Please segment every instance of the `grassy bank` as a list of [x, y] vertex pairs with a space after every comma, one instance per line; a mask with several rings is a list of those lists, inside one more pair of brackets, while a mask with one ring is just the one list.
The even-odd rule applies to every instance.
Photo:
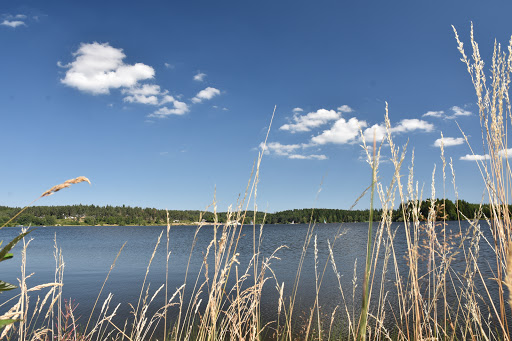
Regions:
[[[71, 306], [65, 303], [62, 296], [64, 256], [55, 245], [55, 281], [34, 287], [27, 287], [25, 267], [30, 242], [23, 239], [22, 264], [19, 293], [13, 301], [2, 303], [2, 319], [21, 320], [5, 326], [1, 331], [3, 337], [14, 340], [145, 340], [153, 338], [161, 332], [170, 340], [259, 340], [265, 338], [280, 340], [311, 339], [403, 340], [422, 339], [511, 339], [509, 321], [511, 300], [508, 293], [512, 286], [512, 247], [509, 205], [512, 182], [512, 175], [507, 156], [507, 119], [512, 116], [508, 90], [512, 68], [512, 40], [506, 52], [496, 45], [491, 68], [491, 81], [488, 85], [476, 42], [471, 33], [472, 59], [468, 58], [455, 32], [459, 50], [475, 87], [487, 157], [477, 162], [486, 188], [488, 212], [484, 212], [482, 205], [470, 216], [458, 207], [459, 200], [455, 200], [455, 213], [460, 221], [469, 221], [469, 230], [450, 231], [445, 228], [448, 206], [444, 199], [437, 200], [436, 184], [432, 181], [426, 215], [422, 213], [423, 194], [414, 177], [414, 152], [394, 144], [387, 106], [385, 117], [387, 135], [383, 144], [373, 141], [373, 148], [363, 141], [368, 161], [368, 195], [357, 200], [380, 201], [380, 221], [369, 226], [364, 278], [340, 273], [333, 254], [334, 245], [343, 237], [343, 224], [328, 242], [329, 257], [319, 260], [314, 211], [310, 212], [309, 227], [301, 245], [301, 255], [297, 260], [296, 277], [294, 283], [280, 283], [272, 269], [279, 247], [269, 258], [261, 255], [263, 224], [252, 224], [252, 260], [246, 268], [238, 263], [241, 232], [238, 222], [244, 225], [257, 220], [257, 190], [263, 153], [257, 159], [244, 196], [222, 218], [226, 223], [215, 228], [213, 238], [203, 253], [204, 260], [198, 272], [187, 271], [182, 286], [174, 291], [167, 282], [150, 285], [143, 279], [138, 302], [132, 306], [132, 316], [123, 324], [113, 322], [117, 309], [110, 294], [104, 302], [97, 301], [89, 316], [77, 323]], [[333, 310], [324, 311], [320, 305], [326, 271], [334, 271], [342, 299]], [[305, 271], [315, 277], [315, 303], [305, 311], [297, 309], [299, 283]], [[278, 294], [275, 319], [268, 323], [261, 321], [261, 302], [263, 287], [275, 288]], [[433, 166], [432, 180], [438, 172], [442, 173], [443, 187], [452, 186], [457, 194], [456, 172], [451, 159], [446, 159], [441, 145], [441, 167]], [[148, 272], [152, 264], [158, 247], [166, 248], [166, 270], [172, 255], [170, 245], [171, 218], [167, 214], [166, 226], [153, 250], [148, 251]], [[487, 277], [478, 262], [481, 243], [488, 243], [494, 249], [494, 258], [486, 260], [497, 269], [492, 279]], [[397, 231], [392, 223], [397, 209], [400, 213], [406, 240], [406, 250], [399, 251], [394, 241]], [[379, 179], [380, 155], [385, 152], [389, 154], [395, 172], [390, 179]], [[358, 286], [362, 288], [361, 306], [355, 307], [346, 302]], [[157, 295], [164, 295], [166, 303], [152, 314], [148, 313]], [[465, 262], [463, 270], [454, 270], [452, 262], [456, 255], [463, 255]], [[196, 227], [188, 263], [195, 247], [201, 224]], [[344, 292], [342, 281], [352, 281], [353, 292]], [[214, 222], [219, 222], [215, 200], [211, 206]], [[483, 238], [483, 229], [491, 229], [492, 240]], [[303, 267], [307, 258], [315, 260], [313, 268]], [[393, 292], [398, 300], [390, 305], [388, 292]], [[407, 270], [398, 267], [399, 260], [406, 258]], [[116, 257], [105, 280], [115, 271]], [[341, 328], [337, 328], [337, 320], [347, 321]], [[291, 295], [284, 295], [284, 286], [291, 289]], [[177, 313], [171, 317], [169, 313], [171, 309]]]

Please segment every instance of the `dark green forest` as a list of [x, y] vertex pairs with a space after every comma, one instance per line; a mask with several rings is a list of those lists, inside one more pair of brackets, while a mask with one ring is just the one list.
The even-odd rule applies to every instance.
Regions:
[[[166, 210], [147, 208], [119, 206], [70, 205], [68, 206], [39, 206], [29, 207], [13, 221], [9, 225], [37, 226], [70, 225], [164, 225], [168, 222]], [[253, 212], [248, 212], [244, 223], [247, 224], [253, 221], [260, 224], [265, 219], [265, 224], [316, 223], [364, 222], [369, 220], [369, 210], [317, 209], [295, 209], [271, 213], [258, 212], [255, 218]], [[449, 200], [436, 200], [435, 205], [437, 219], [455, 220], [474, 217], [478, 213], [481, 218], [490, 216], [489, 206], [469, 203], [463, 200], [458, 200], [457, 204]], [[198, 210], [169, 210], [169, 218], [171, 223], [178, 224], [190, 224], [203, 220], [207, 222], [215, 222], [215, 215], [211, 212], [202, 212]], [[22, 209], [0, 206], [0, 225], [4, 224]], [[403, 209], [402, 205], [393, 211], [392, 221], [403, 221], [405, 212], [406, 219], [411, 214], [413, 205], [409, 204]], [[420, 203], [420, 219], [425, 220], [429, 215], [430, 201], [426, 200]], [[219, 212], [216, 220], [221, 223], [226, 222], [227, 212]], [[379, 221], [382, 216], [382, 210], [376, 209], [374, 213], [374, 221]], [[508, 210], [512, 211], [512, 207]]]

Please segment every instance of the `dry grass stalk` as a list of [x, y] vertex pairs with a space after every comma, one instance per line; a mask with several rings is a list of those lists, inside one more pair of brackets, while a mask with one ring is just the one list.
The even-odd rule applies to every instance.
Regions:
[[91, 184], [90, 180], [87, 178], [83, 176], [79, 176], [79, 177], [72, 179], [67, 180], [63, 183], [57, 185], [44, 192], [40, 197], [44, 197], [52, 195], [62, 189], [69, 187], [73, 184], [84, 182]]
[[61, 184], [55, 186], [46, 191], [22, 209], [15, 215], [0, 227], [0, 229], [1, 229], [6, 226], [13, 221], [22, 213], [29, 207], [33, 205], [35, 202], [44, 197], [46, 197], [51, 195], [60, 190], [71, 186], [71, 184], [74, 184], [82, 182], [87, 182], [91, 184], [90, 180], [83, 176], [81, 176], [76, 178], [68, 180]]

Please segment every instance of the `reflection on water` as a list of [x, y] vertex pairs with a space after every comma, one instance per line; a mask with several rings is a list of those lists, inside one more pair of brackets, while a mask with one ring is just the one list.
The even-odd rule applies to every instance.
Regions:
[[[78, 306], [75, 314], [86, 320], [113, 261], [122, 245], [126, 244], [108, 281], [99, 302], [111, 291], [114, 295], [113, 302], [122, 304], [118, 313], [119, 319], [128, 318], [130, 311], [129, 303], [136, 304], [139, 297], [147, 266], [159, 234], [164, 230], [164, 235], [150, 270], [147, 281], [151, 284], [151, 293], [165, 283], [165, 227], [86, 227], [73, 227], [40, 227], [29, 236], [33, 239], [29, 247], [27, 259], [27, 273], [35, 273], [28, 281], [29, 286], [54, 281], [55, 266], [54, 253], [54, 237], [62, 251], [65, 263], [63, 297], [72, 299]], [[337, 324], [343, 324], [345, 302], [350, 312], [359, 310], [366, 250], [367, 223], [346, 223], [340, 229], [340, 224], [318, 224], [315, 229], [318, 247], [318, 272], [322, 279], [319, 300], [321, 309], [329, 320], [333, 310], [338, 306], [339, 318]], [[263, 227], [260, 257], [268, 257], [280, 246], [287, 246], [276, 253], [277, 259], [272, 261], [271, 267], [277, 277], [268, 279], [262, 295], [262, 318], [266, 321], [276, 320], [279, 294], [275, 286], [284, 283], [284, 298], [291, 295], [308, 227], [307, 225], [296, 224], [292, 225], [267, 225]], [[170, 249], [169, 286], [171, 293], [183, 284], [196, 227], [186, 226], [172, 226], [170, 233]], [[307, 251], [299, 284], [295, 314], [297, 318], [312, 307], [315, 299], [315, 284], [313, 240]], [[188, 288], [190, 292], [214, 232], [213, 226], [205, 226], [199, 231], [190, 264]], [[390, 312], [385, 315], [391, 318], [396, 311], [396, 281], [394, 260], [391, 256], [384, 280], [384, 290], [387, 294], [387, 303], [383, 308]], [[253, 253], [253, 226], [245, 226], [238, 248], [239, 255], [239, 273], [243, 273], [249, 264]], [[406, 243], [403, 225], [393, 224], [392, 228], [396, 233], [394, 244], [397, 266], [403, 277], [407, 275]], [[20, 275], [20, 243], [14, 250], [15, 258], [1, 264], [2, 279], [13, 284]], [[494, 277], [492, 270], [495, 265], [493, 250], [482, 240], [480, 250], [480, 261], [483, 279]], [[342, 230], [343, 234], [333, 246], [334, 257], [346, 302], [342, 300], [342, 294], [330, 262], [326, 264], [329, 254], [327, 241], [333, 242], [334, 238]], [[383, 245], [379, 250], [380, 260], [377, 265], [375, 293], [379, 291], [385, 249]], [[465, 268], [464, 256], [462, 252], [452, 260], [453, 271], [462, 273]], [[20, 228], [5, 228], [0, 231], [0, 239], [7, 241], [19, 233]], [[469, 223], [448, 222], [447, 230], [466, 232]], [[163, 305], [164, 297], [162, 292], [156, 299], [155, 308]], [[374, 295], [372, 299], [374, 310], [378, 304], [379, 295]], [[12, 296], [12, 292], [2, 293], [2, 302]], [[357, 286], [353, 291], [354, 269], [356, 265]], [[490, 237], [487, 225], [482, 223], [483, 233]], [[490, 291], [495, 290], [491, 283]]]

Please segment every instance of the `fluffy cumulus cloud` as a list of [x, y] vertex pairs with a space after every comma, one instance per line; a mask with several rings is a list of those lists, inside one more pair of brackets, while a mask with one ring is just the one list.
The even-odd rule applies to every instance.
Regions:
[[126, 56], [121, 49], [115, 48], [106, 43], [95, 43], [82, 43], [77, 51], [73, 55], [76, 59], [63, 67], [68, 68], [64, 78], [60, 80], [64, 84], [82, 91], [94, 94], [108, 94], [110, 89], [135, 87], [139, 81], [150, 79], [154, 77], [155, 73], [154, 69], [150, 66], [141, 63], [137, 63], [132, 65], [122, 62]]
[[471, 112], [463, 109], [457, 106], [453, 106], [451, 109], [453, 112], [453, 116], [457, 117], [458, 116], [471, 116], [472, 114]]
[[[461, 159], [459, 160], [472, 161], [480, 161], [490, 159], [490, 158], [489, 154], [482, 155], [478, 155], [468, 154], [459, 158]], [[512, 148], [507, 148], [509, 149], [504, 149], [498, 152], [498, 156], [502, 158], [512, 158]]]
[[260, 147], [264, 152], [266, 154], [275, 154], [275, 155], [288, 157], [290, 159], [295, 159], [308, 160], [312, 159], [319, 160], [324, 160], [328, 158], [324, 155], [317, 155], [319, 154], [307, 155], [297, 154], [297, 151], [305, 147], [303, 146], [305, 145], [295, 144], [284, 145], [278, 142], [271, 142], [266, 144], [266, 146], [261, 142]]
[[376, 141], [380, 142], [385, 139], [387, 135], [387, 131], [385, 125], [383, 124], [374, 124], [374, 125], [368, 128], [363, 131], [363, 135], [366, 142], [370, 142], [374, 140], [374, 136]]
[[299, 113], [304, 111], [302, 108], [298, 107], [294, 108], [292, 111], [295, 113]]
[[158, 105], [159, 101], [158, 96], [166, 94], [168, 92], [162, 93], [159, 85], [151, 84], [145, 84], [137, 86], [131, 88], [122, 90], [122, 93], [128, 95], [122, 99], [126, 102], [135, 103], [147, 104], [152, 105]]
[[[390, 129], [391, 134], [398, 134], [410, 132], [414, 131], [431, 132], [434, 130], [434, 125], [423, 120], [415, 119], [402, 119], [396, 126], [392, 126]], [[374, 135], [376, 140], [377, 141], [381, 141], [387, 136], [387, 132], [386, 128], [384, 124], [376, 124], [364, 130], [363, 134], [366, 141], [373, 141]]]
[[270, 142], [265, 145], [262, 143], [260, 144], [260, 148], [267, 154], [273, 153], [282, 156], [288, 155], [301, 148], [301, 145], [297, 144], [284, 145], [278, 142]]
[[397, 126], [391, 128], [392, 133], [393, 132], [402, 133], [414, 131], [418, 130], [426, 132], [432, 132], [434, 129], [434, 125], [423, 120], [415, 119], [402, 119]]
[[220, 95], [220, 90], [212, 87], [207, 87], [196, 94], [196, 96], [192, 98], [192, 102], [195, 103], [199, 103], [203, 101], [204, 100], [209, 100], [216, 96]]
[[27, 16], [23, 14], [12, 15], [8, 14], [5, 14], [0, 16], [3, 18], [3, 19], [0, 25], [9, 27], [14, 28], [16, 28], [20, 26], [27, 26], [26, 22], [27, 18]]
[[423, 114], [423, 117], [429, 117], [442, 118], [444, 115], [444, 111], [428, 111], [427, 113]]
[[4, 19], [0, 24], [1, 25], [10, 27], [15, 28], [19, 26], [26, 26], [25, 22], [20, 20], [10, 20]]
[[[108, 94], [114, 89], [119, 89], [124, 102], [158, 107], [146, 117], [153, 118], [164, 118], [174, 115], [183, 115], [190, 112], [190, 103], [181, 102], [181, 94], [175, 97], [170, 94], [168, 90], [162, 89], [158, 84], [151, 84], [147, 83], [155, 77], [155, 70], [150, 66], [142, 63], [128, 64], [124, 62], [126, 56], [121, 48], [112, 47], [109, 43], [82, 43], [73, 55], [73, 59], [69, 64], [63, 65], [60, 61], [56, 64], [66, 70], [65, 75], [61, 80], [63, 84], [94, 95]], [[189, 102], [196, 103], [211, 99], [221, 94], [221, 90], [211, 87], [207, 87], [196, 94]], [[193, 78], [197, 81], [203, 81], [207, 74], [198, 72]], [[175, 65], [164, 63], [166, 68], [173, 69]], [[221, 110], [228, 110], [224, 106]], [[154, 122], [149, 119], [145, 122]]]
[[445, 113], [445, 111], [428, 111], [427, 113], [423, 114], [423, 117], [430, 117], [446, 119], [455, 119], [458, 117], [467, 116], [471, 116], [472, 114], [471, 112], [457, 106], [453, 106], [451, 109], [450, 107], [451, 113]]
[[[348, 120], [341, 118], [328, 130], [323, 131], [320, 135], [315, 136], [310, 140], [314, 144], [318, 144], [322, 145], [327, 143], [340, 144], [354, 143], [360, 141], [360, 133], [362, 130], [365, 141], [373, 141], [374, 135], [376, 140], [377, 141], [381, 141], [387, 136], [387, 131], [384, 124], [375, 124], [372, 126], [367, 128], [367, 122], [354, 117]], [[415, 131], [432, 132], [434, 129], [434, 125], [425, 121], [417, 119], [405, 119], [400, 121], [397, 125], [390, 128], [390, 132], [393, 134], [400, 134]]]
[[482, 155], [476, 155], [468, 154], [459, 158], [461, 159], [459, 160], [470, 161], [480, 161], [489, 159], [489, 155], [488, 154]]
[[206, 74], [204, 73], [198, 72], [193, 78], [194, 80], [199, 82], [203, 82], [206, 76]]
[[438, 139], [434, 142], [434, 146], [437, 147], [441, 147], [441, 145], [442, 143], [444, 147], [454, 146], [464, 144], [465, 140], [464, 138], [463, 138], [444, 137]]
[[173, 104], [173, 105], [172, 109], [167, 106], [160, 107], [159, 109], [152, 113], [148, 115], [148, 117], [153, 118], [165, 118], [171, 115], [183, 115], [189, 112], [189, 108], [187, 104], [174, 99], [172, 96], [166, 96], [171, 98], [173, 102], [168, 102]]
[[[293, 109], [294, 115], [291, 122], [280, 127], [280, 130], [288, 131], [292, 133], [310, 131], [323, 125], [330, 123], [330, 128], [326, 129], [310, 138], [309, 143], [286, 145], [282, 145], [278, 142], [274, 142], [267, 147], [267, 153], [272, 151], [277, 155], [283, 155], [293, 159], [314, 159], [323, 160], [328, 158], [324, 155], [315, 154], [311, 155], [302, 155], [296, 152], [300, 148], [304, 149], [308, 147], [317, 147], [328, 144], [351, 144], [360, 142], [363, 138], [367, 141], [372, 141], [374, 137], [379, 142], [386, 138], [387, 132], [386, 126], [382, 123], [369, 126], [367, 122], [356, 117], [348, 118], [342, 117], [343, 113], [349, 113], [353, 111], [349, 106], [344, 105], [337, 108], [337, 111], [333, 110], [320, 109], [305, 115], [300, 115], [300, 110]], [[435, 126], [425, 120], [415, 119], [404, 119], [389, 128], [390, 134], [404, 134], [412, 132], [432, 132]], [[454, 143], [450, 140], [445, 140], [447, 144]]]
[[364, 128], [368, 125], [365, 121], [361, 121], [354, 117], [348, 120], [341, 118], [335, 122], [331, 129], [323, 131], [320, 135], [314, 136], [311, 140], [312, 143], [321, 145], [329, 143], [342, 144], [356, 142], [358, 137], [360, 134], [360, 129]]
[[282, 130], [289, 131], [293, 133], [298, 132], [306, 132], [325, 124], [330, 121], [337, 120], [341, 114], [333, 110], [320, 109], [315, 112], [311, 112], [305, 115], [301, 115], [295, 114], [292, 119], [292, 123], [283, 125], [278, 129]]
[[353, 109], [347, 105], [343, 105], [339, 107], [336, 109], [340, 112], [344, 113], [348, 113], [353, 112]]
[[510, 149], [505, 149], [500, 151], [498, 154], [501, 158], [502, 157], [511, 158], [512, 156], [512, 148], [508, 148]]
[[190, 111], [189, 106], [185, 103], [178, 100], [174, 97], [168, 94], [168, 90], [162, 91], [158, 85], [152, 84], [145, 84], [123, 90], [122, 93], [128, 95], [122, 99], [126, 102], [150, 105], [159, 106], [161, 107], [147, 116], [149, 117], [154, 118], [165, 118], [171, 115], [184, 115]]

